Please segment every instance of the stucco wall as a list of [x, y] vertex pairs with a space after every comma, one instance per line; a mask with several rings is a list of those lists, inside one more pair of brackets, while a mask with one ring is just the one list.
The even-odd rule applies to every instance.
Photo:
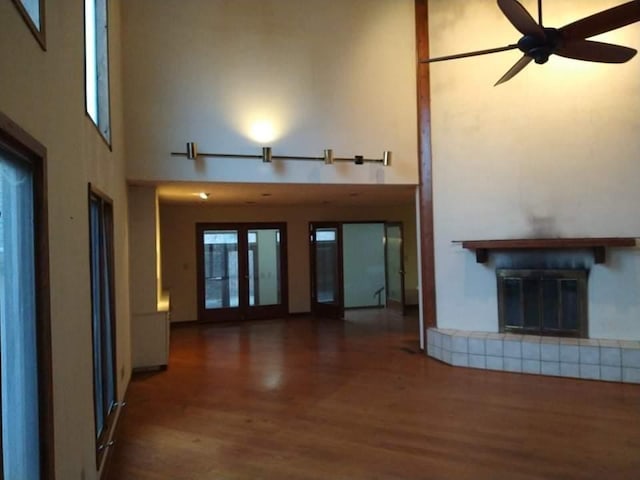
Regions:
[[96, 479], [93, 401], [91, 311], [89, 260], [88, 187], [89, 182], [114, 200], [118, 395], [122, 399], [129, 380], [130, 366], [129, 331], [128, 256], [123, 126], [121, 103], [122, 93], [120, 51], [120, 1], [111, 1], [110, 29], [111, 71], [111, 113], [113, 152], [109, 149], [85, 113], [84, 86], [84, 15], [82, 2], [63, 0], [46, 4], [47, 52], [42, 51], [12, 2], [0, 2], [0, 56], [2, 67], [0, 78], [0, 109], [47, 148], [52, 343], [56, 479]]
[[[248, 182], [417, 184], [417, 137], [414, 2], [410, 0], [231, 0], [140, 0], [124, 3], [125, 116], [127, 124], [128, 179], [137, 180], [182, 180]], [[260, 154], [262, 146], [272, 146], [274, 155], [322, 156], [323, 149], [332, 148], [338, 158], [359, 155], [380, 159], [384, 150], [394, 151], [393, 166], [339, 164], [327, 169], [322, 163], [286, 161], [271, 165], [232, 159], [219, 159], [194, 162], [170, 156], [171, 151], [185, 151], [187, 141], [197, 141], [200, 151], [239, 154]], [[263, 132], [265, 138], [252, 132], [256, 124], [270, 124], [273, 133]]]
[[[431, 65], [437, 311], [439, 327], [494, 331], [498, 330], [494, 262], [476, 265], [474, 255], [451, 241], [473, 239], [552, 237], [640, 236], [640, 216], [637, 209], [640, 198], [637, 181], [640, 176], [640, 57], [622, 65], [604, 65], [552, 57], [546, 66], [532, 64], [512, 80], [497, 87], [492, 86], [519, 58], [520, 53], [515, 51]], [[640, 249], [611, 250], [607, 264], [591, 267], [589, 282], [590, 337], [640, 339]], [[429, 2], [431, 55], [435, 56], [501, 46], [517, 41], [520, 36], [493, 2], [455, 0]], [[620, 3], [613, 0], [544, 2], [545, 25], [559, 27], [584, 16]], [[594, 39], [640, 48], [640, 23]], [[535, 1], [522, 2], [537, 17]]]

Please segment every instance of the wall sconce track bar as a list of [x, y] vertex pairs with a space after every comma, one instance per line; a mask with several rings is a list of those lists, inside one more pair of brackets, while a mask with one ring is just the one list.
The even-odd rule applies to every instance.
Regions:
[[272, 153], [271, 147], [262, 147], [262, 155], [242, 154], [212, 153], [199, 152], [196, 142], [188, 142], [186, 145], [186, 152], [171, 152], [171, 156], [183, 156], [189, 159], [194, 160], [205, 157], [212, 158], [230, 158], [253, 159], [261, 159], [265, 163], [270, 163], [274, 160], [316, 161], [321, 161], [328, 165], [338, 162], [352, 162], [358, 165], [366, 163], [377, 163], [386, 166], [390, 166], [392, 161], [392, 151], [383, 151], [383, 157], [379, 159], [372, 159], [357, 155], [352, 158], [346, 158], [334, 157], [333, 150], [325, 148], [323, 156], [316, 157], [312, 156], [296, 156], [274, 155]]

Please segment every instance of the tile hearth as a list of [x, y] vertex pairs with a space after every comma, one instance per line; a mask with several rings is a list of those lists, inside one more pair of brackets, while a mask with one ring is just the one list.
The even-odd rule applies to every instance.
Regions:
[[432, 357], [445, 363], [456, 366], [512, 372], [630, 383], [640, 383], [640, 342], [602, 339], [586, 339], [547, 337], [525, 335], [477, 332], [430, 328], [427, 334], [427, 354]]

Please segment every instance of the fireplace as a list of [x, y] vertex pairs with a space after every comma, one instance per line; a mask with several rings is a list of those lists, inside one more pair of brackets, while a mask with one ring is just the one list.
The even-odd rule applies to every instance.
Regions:
[[586, 338], [588, 330], [587, 325], [587, 270], [519, 269], [497, 269], [499, 325], [500, 332], [505, 333], [578, 337]]

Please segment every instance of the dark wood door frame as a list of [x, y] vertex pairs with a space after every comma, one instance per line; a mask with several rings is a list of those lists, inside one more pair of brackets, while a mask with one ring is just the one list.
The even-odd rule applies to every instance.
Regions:
[[[288, 315], [289, 304], [288, 295], [287, 229], [286, 222], [276, 223], [196, 223], [196, 261], [198, 316], [198, 321], [204, 322], [267, 319]], [[209, 312], [204, 305], [205, 296], [204, 267], [203, 263], [204, 253], [202, 238], [205, 230], [238, 230], [239, 307], [220, 308]], [[278, 229], [280, 233], [280, 303], [276, 305], [256, 306], [248, 306], [249, 291], [248, 272], [248, 260], [245, 254], [249, 252], [248, 240], [245, 234], [254, 229]]]
[[[404, 315], [406, 302], [405, 293], [405, 282], [406, 266], [404, 262], [404, 230], [402, 222], [384, 222], [385, 240], [385, 246], [384, 250], [385, 260], [385, 272], [386, 304], [387, 308], [391, 308]], [[400, 229], [401, 244], [400, 249], [401, 271], [400, 273], [401, 277], [401, 299], [399, 303], [395, 301], [390, 301], [388, 296], [389, 288], [389, 277], [391, 274], [388, 267], [388, 250], [389, 246], [388, 239], [388, 227], [394, 227], [394, 226]]]
[[419, 59], [425, 59], [429, 57], [429, 27], [428, 0], [415, 0], [416, 37], [417, 53], [417, 113], [418, 117], [419, 165], [420, 184], [419, 189], [420, 240], [421, 264], [421, 293], [424, 334], [426, 338], [426, 329], [437, 326], [435, 284], [433, 191], [433, 175], [431, 133], [430, 76], [429, 63], [419, 63]]

